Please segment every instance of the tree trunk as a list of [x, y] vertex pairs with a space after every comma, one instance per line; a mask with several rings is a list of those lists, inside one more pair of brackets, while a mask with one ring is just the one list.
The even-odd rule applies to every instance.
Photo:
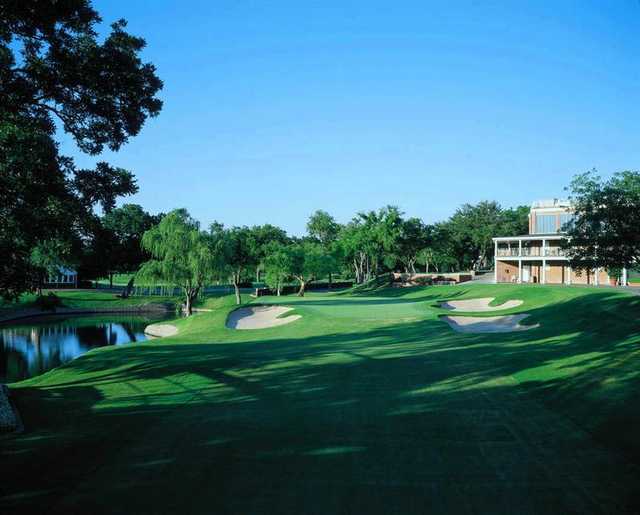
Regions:
[[187, 317], [192, 315], [192, 302], [191, 295], [187, 293], [186, 297], [185, 308], [186, 315]]
[[241, 296], [239, 288], [240, 278], [240, 274], [241, 274], [240, 270], [237, 270], [237, 271], [233, 273], [233, 284], [235, 293], [236, 301], [236, 305], [240, 305], [241, 303]]
[[329, 292], [331, 290], [332, 282], [332, 273], [329, 273], [328, 278], [328, 288]]
[[304, 278], [300, 277], [297, 278], [300, 283], [300, 287], [297, 295], [301, 297], [303, 297], [305, 293], [306, 282], [305, 282]]
[[236, 300], [236, 305], [240, 305], [241, 303], [241, 297], [238, 282], [234, 280], [234, 288]]
[[278, 297], [281, 296], [281, 292], [282, 284], [279, 282], [278, 281], [277, 288], [277, 295]]
[[185, 289], [186, 297], [185, 307], [186, 317], [191, 316], [193, 312], [193, 305], [195, 300], [196, 300], [199, 293], [200, 287], [195, 288], [191, 287]]

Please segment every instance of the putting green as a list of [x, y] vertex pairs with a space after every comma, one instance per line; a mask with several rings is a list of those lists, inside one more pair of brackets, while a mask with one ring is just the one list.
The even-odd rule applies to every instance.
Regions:
[[[180, 334], [152, 342], [97, 350], [43, 376], [11, 386], [27, 432], [0, 441], [4, 471], [1, 504], [11, 513], [29, 512], [48, 505], [50, 512], [137, 513], [637, 513], [640, 414], [638, 407], [640, 340], [640, 298], [610, 289], [499, 285], [456, 286], [380, 290], [369, 294], [310, 294], [306, 297], [260, 298], [259, 303], [287, 304], [302, 318], [294, 323], [258, 331], [238, 331], [224, 327], [228, 312], [234, 308], [231, 297], [210, 300], [213, 311], [174, 322]], [[438, 318], [451, 312], [438, 307], [442, 300], [494, 297], [496, 305], [510, 299], [522, 299], [524, 304], [500, 314], [530, 313], [527, 323], [541, 323], [537, 330], [502, 334], [459, 334]]]

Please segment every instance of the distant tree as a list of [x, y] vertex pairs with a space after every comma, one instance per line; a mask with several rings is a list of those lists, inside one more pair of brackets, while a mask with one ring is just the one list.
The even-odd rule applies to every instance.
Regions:
[[58, 127], [70, 136], [83, 152], [96, 156], [106, 147], [115, 151], [140, 131], [147, 118], [159, 114], [162, 103], [156, 96], [162, 85], [152, 65], [143, 63], [139, 57], [145, 41], [126, 33], [124, 20], [114, 23], [106, 37], [99, 39], [97, 25], [101, 19], [88, 0], [48, 1], [23, 0], [0, 3], [0, 256], [0, 296], [13, 298], [30, 288], [33, 271], [31, 252], [40, 242], [52, 239], [67, 241], [74, 249], [78, 242], [90, 238], [86, 225], [94, 217], [93, 206], [100, 204], [105, 211], [112, 209], [118, 196], [134, 193], [137, 188], [131, 173], [101, 162], [92, 170], [77, 170], [71, 158], [59, 155], [54, 136]]
[[494, 236], [496, 237], [518, 235], [524, 235], [529, 233], [529, 218], [530, 208], [527, 206], [517, 206], [519, 207], [503, 209], [501, 213], [498, 231]]
[[32, 250], [31, 257], [31, 264], [36, 268], [36, 278], [38, 295], [42, 295], [42, 288], [46, 278], [59, 273], [62, 267], [68, 266], [71, 252], [70, 245], [65, 241], [51, 239], [38, 242]]
[[637, 263], [640, 256], [640, 171], [625, 171], [614, 174], [610, 179], [604, 180], [593, 171], [575, 176], [569, 186], [575, 217], [565, 228], [568, 238], [564, 244], [565, 250], [574, 268], [580, 270], [602, 267], [613, 270], [627, 268]]
[[338, 243], [343, 257], [352, 265], [357, 283], [367, 281], [376, 276], [383, 270], [393, 268], [398, 260], [401, 250], [402, 222], [402, 213], [394, 206], [388, 206], [377, 211], [362, 212], [357, 214], [339, 233]]
[[404, 265], [405, 272], [414, 274], [416, 273], [415, 266], [421, 251], [423, 252], [423, 257], [427, 257], [424, 253], [426, 247], [430, 242], [430, 228], [418, 218], [413, 217], [403, 221], [401, 227], [401, 232], [399, 244], [399, 261]]
[[144, 233], [159, 223], [164, 215], [150, 215], [141, 206], [134, 204], [125, 204], [121, 207], [114, 209], [105, 214], [102, 219], [102, 225], [108, 239], [104, 244], [109, 246], [107, 271], [111, 288], [113, 283], [113, 274], [137, 271], [141, 264], [150, 258], [149, 253], [145, 251], [141, 244]]
[[292, 271], [292, 263], [291, 254], [288, 250], [288, 247], [279, 242], [273, 241], [266, 246], [265, 250], [266, 256], [264, 261], [265, 275], [265, 279], [268, 286], [276, 290], [277, 297], [281, 295], [282, 287]]
[[144, 233], [141, 244], [151, 254], [152, 259], [144, 263], [140, 271], [140, 277], [165, 282], [183, 289], [185, 299], [185, 311], [189, 317], [192, 313], [193, 303], [207, 282], [218, 278], [224, 266], [224, 251], [220, 241], [216, 241], [208, 234], [201, 231], [198, 222], [191, 218], [186, 210], [180, 209], [171, 212], [162, 219], [159, 224]]
[[[336, 243], [341, 227], [330, 214], [322, 210], [316, 210], [310, 217], [307, 223], [307, 231], [310, 237], [315, 238], [323, 247], [325, 251], [333, 256], [333, 260], [337, 263], [337, 256], [339, 249]], [[328, 288], [331, 289], [332, 281], [332, 274], [333, 270], [328, 271]]]
[[265, 224], [258, 226], [254, 226], [250, 228], [250, 232], [247, 241], [254, 259], [256, 275], [256, 282], [260, 282], [260, 272], [264, 267], [264, 262], [266, 255], [266, 249], [268, 245], [275, 242], [284, 245], [289, 243], [289, 238], [284, 230], [270, 224]]
[[467, 262], [474, 271], [488, 266], [491, 261], [493, 246], [492, 238], [499, 234], [503, 223], [502, 210], [499, 204], [495, 202], [484, 201], [475, 205], [465, 204], [455, 212], [449, 221], [449, 230], [454, 244], [460, 249], [464, 263], [460, 263], [463, 267]]
[[289, 246], [288, 251], [290, 262], [290, 266], [289, 275], [298, 281], [299, 285], [298, 296], [304, 296], [307, 286], [318, 278], [326, 275], [335, 265], [332, 260], [332, 256], [326, 252], [320, 244], [311, 242], [300, 242]]
[[240, 285], [244, 275], [251, 272], [258, 265], [255, 241], [253, 231], [248, 227], [233, 227], [229, 229], [224, 229], [223, 224], [215, 223], [211, 225], [210, 231], [215, 241], [219, 242], [224, 251], [224, 257], [225, 267], [234, 287], [236, 300], [236, 304], [241, 304]]
[[340, 228], [340, 226], [330, 214], [322, 210], [316, 210], [310, 217], [307, 223], [307, 231], [310, 236], [315, 238], [326, 248], [337, 239]]

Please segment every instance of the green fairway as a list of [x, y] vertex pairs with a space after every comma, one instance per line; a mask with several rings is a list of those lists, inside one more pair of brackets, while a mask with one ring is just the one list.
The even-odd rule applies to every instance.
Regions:
[[[50, 513], [235, 513], [239, 514], [372, 513], [638, 513], [636, 494], [639, 479], [640, 298], [618, 290], [527, 285], [462, 285], [259, 299], [260, 303], [291, 305], [301, 320], [267, 330], [239, 331], [225, 328], [226, 315], [234, 308], [232, 297], [209, 298], [205, 306], [214, 310], [176, 321], [180, 335], [150, 342], [98, 349], [42, 376], [12, 386], [26, 431], [0, 440], [3, 472], [1, 504], [6, 513], [35, 512], [46, 506]], [[437, 318], [448, 312], [437, 307], [439, 300], [496, 296], [495, 303], [521, 298], [525, 304], [503, 313], [530, 313], [525, 324], [540, 324], [540, 328], [508, 334], [458, 334]]]

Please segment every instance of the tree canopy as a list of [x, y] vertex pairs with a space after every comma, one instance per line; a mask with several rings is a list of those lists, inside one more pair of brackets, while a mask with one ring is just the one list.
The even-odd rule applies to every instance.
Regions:
[[570, 185], [571, 200], [575, 215], [567, 230], [568, 239], [565, 245], [565, 251], [570, 258], [572, 267], [579, 269], [602, 267], [613, 269], [627, 268], [638, 262], [640, 255], [640, 172], [636, 171], [625, 171], [614, 174], [609, 180], [603, 180], [595, 170], [575, 176]]
[[224, 250], [220, 241], [216, 241], [207, 233], [200, 230], [198, 222], [191, 218], [185, 209], [178, 209], [167, 214], [156, 226], [144, 233], [141, 245], [151, 254], [152, 259], [144, 263], [139, 272], [141, 277], [171, 284], [182, 289], [185, 296], [185, 308], [188, 315], [192, 312], [193, 303], [206, 283], [220, 278], [224, 265]]
[[68, 242], [77, 253], [83, 242], [90, 241], [95, 224], [93, 208], [99, 204], [106, 213], [114, 208], [116, 197], [137, 192], [137, 186], [131, 172], [100, 161], [94, 169], [77, 169], [72, 159], [59, 154], [55, 139], [57, 127], [72, 137], [81, 151], [95, 156], [105, 148], [117, 150], [140, 131], [148, 117], [157, 115], [163, 105], [156, 95], [163, 86], [152, 64], [142, 62], [139, 55], [145, 44], [143, 39], [127, 34], [125, 20], [116, 22], [104, 39], [98, 37], [97, 26], [102, 20], [87, 0], [0, 2], [0, 251], [3, 257], [0, 273], [0, 296], [12, 298], [33, 287], [33, 263], [30, 259], [31, 251], [41, 242], [50, 238]]

